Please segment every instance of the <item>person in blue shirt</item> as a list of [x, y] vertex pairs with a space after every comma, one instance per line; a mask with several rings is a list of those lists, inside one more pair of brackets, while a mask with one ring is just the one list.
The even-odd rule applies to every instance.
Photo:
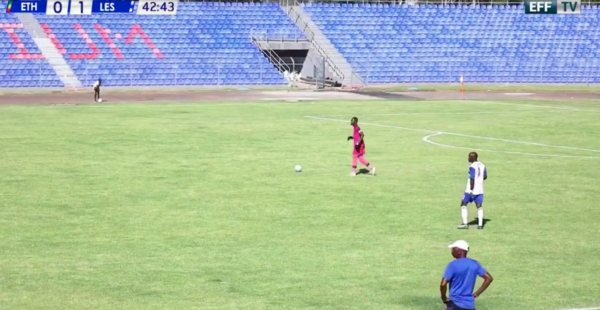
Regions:
[[[455, 259], [447, 265], [442, 279], [440, 285], [441, 299], [446, 305], [446, 310], [475, 310], [475, 299], [483, 293], [489, 286], [493, 280], [492, 276], [475, 260], [466, 257], [469, 250], [469, 246], [467, 242], [463, 240], [459, 240], [448, 246], [452, 251], [452, 255]], [[476, 282], [478, 276], [483, 278], [484, 281], [479, 289], [475, 292], [473, 292]], [[449, 285], [450, 298], [447, 297], [448, 285]]]

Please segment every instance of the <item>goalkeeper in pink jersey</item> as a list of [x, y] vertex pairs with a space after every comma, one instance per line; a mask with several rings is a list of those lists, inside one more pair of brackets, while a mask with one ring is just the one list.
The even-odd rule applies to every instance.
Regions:
[[369, 171], [370, 175], [375, 175], [375, 167], [371, 167], [369, 162], [364, 158], [365, 150], [364, 134], [358, 125], [358, 120], [355, 116], [351, 120], [351, 124], [353, 127], [353, 136], [348, 136], [348, 141], [353, 139], [353, 158], [352, 165], [351, 176], [356, 176], [357, 172], [357, 162], [360, 161], [360, 163], [366, 166]]

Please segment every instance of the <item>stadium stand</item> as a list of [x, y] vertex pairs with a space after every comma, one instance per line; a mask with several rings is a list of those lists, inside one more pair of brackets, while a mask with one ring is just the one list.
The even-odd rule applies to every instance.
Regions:
[[598, 57], [600, 53], [600, 10], [594, 6], [583, 6], [581, 15], [525, 15], [523, 6], [485, 6], [415, 5], [308, 3], [303, 8], [360, 75], [371, 83], [434, 82], [457, 81], [459, 75], [464, 74], [466, 80], [473, 82], [558, 83], [600, 83]]
[[[115, 14], [84, 16], [37, 16], [41, 24], [59, 39], [66, 53], [73, 54], [66, 58], [84, 86], [90, 86], [98, 77], [102, 77], [107, 86], [150, 85], [286, 85], [285, 79], [250, 41], [250, 33], [253, 29], [278, 38], [298, 33], [295, 27], [277, 5], [272, 3], [235, 3], [215, 2], [185, 3], [181, 2], [176, 16], [124, 16]], [[82, 38], [87, 36], [92, 40], [87, 44]]]
[[[469, 82], [510, 83], [600, 83], [600, 77], [597, 73], [600, 66], [600, 9], [595, 6], [583, 6], [581, 15], [525, 15], [522, 6], [446, 5], [413, 5], [318, 3], [308, 3], [301, 6], [367, 83], [431, 83], [457, 81], [460, 74]], [[84, 16], [51, 16], [36, 14], [37, 20], [71, 67], [84, 86], [91, 86], [97, 78], [102, 78], [106, 86], [225, 85], [284, 85], [288, 82], [250, 40], [251, 33], [260, 33], [262, 37], [297, 39], [299, 30], [276, 3], [224, 2], [180, 2], [177, 16], [146, 16], [111, 14]], [[10, 14], [0, 13], [0, 87], [64, 86], [18, 19]], [[0, 12], [6, 12], [6, 2], [0, 0]]]
[[[285, 78], [251, 42], [250, 31], [259, 31], [265, 37], [279, 38], [298, 37], [298, 30], [276, 3], [215, 3], [211, 2], [189, 3], [180, 2], [177, 16], [144, 16], [113, 14], [82, 16], [49, 16], [42, 14], [35, 15], [42, 28], [51, 39], [77, 75], [83, 86], [91, 86], [97, 78], [102, 78], [106, 86], [175, 85], [287, 85]], [[2, 86], [26, 86], [37, 78], [38, 61], [21, 61], [11, 60], [8, 55], [17, 48], [4, 33], [0, 43]], [[40, 53], [33, 42], [23, 29], [15, 29], [29, 53]], [[3, 23], [20, 23], [17, 19], [9, 14], [0, 13]], [[55, 78], [47, 86], [53, 86], [60, 81]], [[44, 61], [43, 72], [51, 69]], [[7, 10], [0, 3], [0, 9]]]
[[62, 87], [63, 84], [47, 61], [46, 61], [35, 43], [27, 32], [23, 28], [19, 20], [14, 16], [9, 14], [5, 14], [7, 1], [0, 1], [0, 87]]

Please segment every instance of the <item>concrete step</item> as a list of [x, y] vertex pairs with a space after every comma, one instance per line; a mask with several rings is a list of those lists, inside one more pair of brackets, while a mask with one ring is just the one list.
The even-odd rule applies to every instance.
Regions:
[[364, 85], [364, 83], [361, 78], [353, 71], [352, 66], [348, 63], [346, 59], [319, 28], [308, 14], [303, 9], [300, 5], [289, 5], [280, 7], [287, 14], [291, 21], [295, 23], [304, 33], [307, 38], [316, 46], [319, 46], [315, 50], [319, 52], [329, 66], [331, 71], [335, 72], [341, 79], [343, 84]]
[[83, 86], [82, 85], [75, 73], [58, 50], [44, 32], [34, 15], [30, 13], [18, 13], [20, 14], [15, 14], [22, 24], [24, 29], [29, 33], [45, 58], [66, 87], [78, 88]]

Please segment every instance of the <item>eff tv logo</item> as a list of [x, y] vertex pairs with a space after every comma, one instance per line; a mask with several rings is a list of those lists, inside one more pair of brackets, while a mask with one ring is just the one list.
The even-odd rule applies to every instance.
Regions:
[[581, 14], [581, 0], [561, 0], [539, 1], [529, 1], [527, 0], [524, 2], [525, 6], [525, 13], [528, 14]]

